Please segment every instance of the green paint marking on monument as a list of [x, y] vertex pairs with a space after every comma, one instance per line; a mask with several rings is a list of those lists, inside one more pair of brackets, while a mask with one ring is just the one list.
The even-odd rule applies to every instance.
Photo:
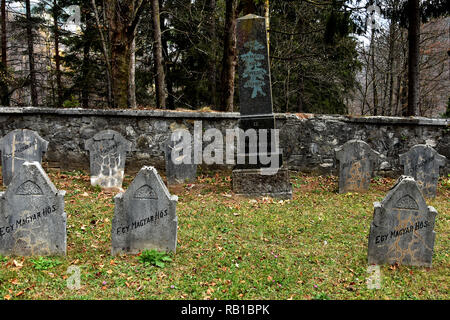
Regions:
[[243, 47], [249, 50], [246, 53], [241, 55], [240, 58], [244, 63], [245, 65], [243, 73], [243, 78], [249, 78], [244, 85], [245, 88], [251, 88], [253, 89], [251, 97], [253, 100], [259, 92], [261, 95], [266, 96], [262, 88], [264, 85], [264, 78], [268, 71], [262, 68], [262, 62], [265, 58], [264, 54], [254, 53], [257, 51], [266, 49], [266, 48], [257, 41], [256, 40], [245, 43]]

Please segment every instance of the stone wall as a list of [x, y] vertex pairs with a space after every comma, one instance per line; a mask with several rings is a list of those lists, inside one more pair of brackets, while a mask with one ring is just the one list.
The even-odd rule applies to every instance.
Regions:
[[[160, 169], [164, 169], [164, 141], [169, 137], [172, 130], [183, 127], [193, 132], [194, 121], [201, 121], [203, 129], [216, 128], [222, 131], [225, 137], [225, 129], [232, 129], [238, 125], [239, 113], [213, 113], [145, 110], [105, 110], [30, 108], [10, 108], [0, 107], [0, 137], [15, 129], [24, 128], [36, 131], [50, 144], [43, 160], [44, 165], [60, 168], [65, 170], [78, 169], [89, 170], [89, 154], [84, 149], [84, 141], [88, 139], [101, 130], [111, 129], [119, 132], [132, 143], [132, 151], [127, 155], [126, 172], [130, 174], [135, 173], [144, 165], [152, 165]], [[334, 149], [352, 139], [360, 139], [365, 141], [374, 149], [386, 157], [377, 174], [396, 176], [401, 174], [398, 155], [407, 151], [414, 145], [428, 143], [440, 153], [450, 159], [450, 121], [443, 119], [377, 117], [358, 117], [300, 114], [276, 114], [276, 124], [280, 131], [280, 140], [284, 155], [284, 162], [290, 169], [319, 174], [336, 174], [337, 163], [334, 154]], [[440, 170], [442, 175], [450, 174], [450, 163], [448, 159], [446, 166]], [[213, 165], [209, 169], [231, 169], [230, 165]], [[205, 142], [204, 147], [209, 144]]]

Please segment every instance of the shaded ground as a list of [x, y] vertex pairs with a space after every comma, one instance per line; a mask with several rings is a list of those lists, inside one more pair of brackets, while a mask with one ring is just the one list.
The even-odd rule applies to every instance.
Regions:
[[[50, 170], [49, 175], [58, 188], [67, 191], [65, 199], [68, 222], [67, 257], [43, 258], [0, 257], [0, 297], [7, 299], [412, 299], [450, 299], [448, 277], [450, 238], [450, 178], [442, 179], [439, 184], [438, 198], [427, 202], [437, 208], [435, 252], [432, 269], [400, 266], [381, 266], [382, 285], [380, 290], [367, 290], [367, 245], [369, 229], [373, 214], [373, 202], [381, 200], [396, 180], [384, 178], [375, 178], [367, 194], [337, 194], [337, 179], [333, 177], [317, 177], [293, 173], [291, 179], [294, 189], [294, 200], [280, 201], [267, 198], [248, 199], [235, 196], [231, 191], [230, 176], [225, 174], [201, 175], [195, 183], [171, 187], [170, 191], [179, 196], [177, 211], [179, 224], [177, 253], [171, 255], [172, 261], [163, 268], [143, 265], [135, 255], [111, 257], [110, 253], [111, 225], [114, 208], [114, 194], [90, 186], [89, 176], [80, 171], [64, 172]], [[67, 289], [67, 279], [72, 275], [66, 271], [71, 264], [81, 268], [81, 289], [73, 290]], [[125, 190], [133, 178], [127, 176], [124, 183]]]

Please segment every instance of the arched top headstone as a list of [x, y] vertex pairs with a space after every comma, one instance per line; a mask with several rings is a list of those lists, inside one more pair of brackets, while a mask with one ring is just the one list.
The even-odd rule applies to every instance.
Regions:
[[3, 184], [7, 186], [15, 173], [22, 165], [25, 161], [36, 161], [41, 163], [43, 154], [47, 151], [48, 146], [48, 142], [41, 137], [38, 133], [32, 130], [24, 129], [17, 129], [10, 132], [0, 139], [0, 150], [2, 157], [2, 166]]
[[429, 197], [431, 198], [436, 196], [437, 186], [439, 175], [439, 171], [440, 167], [445, 165], [446, 161], [446, 157], [440, 154], [429, 145], [423, 145], [419, 144], [412, 147], [408, 152], [404, 153], [399, 156], [400, 164], [404, 166], [404, 174], [413, 177], [417, 182], [421, 191], [425, 197]]
[[91, 138], [85, 141], [85, 149], [90, 152], [90, 163], [91, 185], [98, 185], [105, 188], [117, 188], [121, 189], [124, 176], [124, 172], [127, 152], [131, 151], [132, 143], [124, 138], [121, 134], [113, 130], [105, 130], [98, 133]]
[[352, 192], [363, 192], [368, 190], [371, 178], [376, 165], [381, 160], [381, 155], [370, 147], [366, 142], [359, 140], [350, 140], [340, 147], [335, 149], [336, 158], [339, 162], [339, 193]]
[[120, 152], [127, 152], [131, 151], [132, 143], [124, 138], [120, 133], [113, 130], [105, 130], [100, 132], [99, 132], [85, 142], [85, 149], [91, 152], [99, 153], [104, 155], [104, 154]]

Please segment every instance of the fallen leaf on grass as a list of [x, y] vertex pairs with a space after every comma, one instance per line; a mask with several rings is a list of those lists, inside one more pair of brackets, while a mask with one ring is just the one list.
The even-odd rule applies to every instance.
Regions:
[[19, 268], [19, 269], [23, 267], [23, 261], [21, 262], [16, 261], [18, 260], [13, 260], [13, 263], [15, 267]]

